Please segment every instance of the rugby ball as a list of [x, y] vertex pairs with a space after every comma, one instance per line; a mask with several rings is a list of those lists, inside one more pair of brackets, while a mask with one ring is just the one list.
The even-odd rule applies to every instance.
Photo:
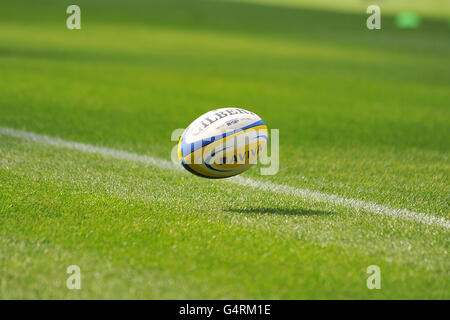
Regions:
[[240, 108], [230, 108], [215, 109], [202, 115], [191, 123], [181, 136], [178, 146], [178, 156], [184, 168], [194, 174], [202, 177], [215, 179], [230, 177], [242, 173], [254, 165], [265, 150], [268, 142], [268, 132], [266, 124], [256, 113]]

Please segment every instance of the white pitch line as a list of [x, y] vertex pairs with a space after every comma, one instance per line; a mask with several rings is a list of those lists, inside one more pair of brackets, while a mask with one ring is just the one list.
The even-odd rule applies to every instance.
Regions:
[[[402, 219], [416, 221], [428, 225], [442, 227], [450, 230], [450, 220], [432, 215], [412, 211], [405, 209], [396, 209], [370, 202], [343, 197], [338, 195], [328, 194], [290, 186], [276, 184], [271, 182], [258, 181], [253, 179], [240, 177], [235, 177], [226, 181], [244, 186], [248, 186], [257, 189], [283, 194], [287, 194], [307, 200], [323, 203], [327, 203], [339, 207], [355, 209]], [[181, 166], [176, 165], [169, 161], [150, 156], [133, 153], [121, 150], [65, 140], [35, 133], [3, 127], [0, 127], [0, 134], [57, 147], [84, 152], [85, 153], [96, 154], [116, 159], [137, 162], [167, 170], [182, 170]]]

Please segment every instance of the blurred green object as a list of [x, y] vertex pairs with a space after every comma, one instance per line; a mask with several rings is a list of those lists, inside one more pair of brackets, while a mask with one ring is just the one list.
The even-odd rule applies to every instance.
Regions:
[[404, 12], [397, 15], [396, 16], [396, 24], [398, 28], [405, 29], [415, 29], [419, 27], [420, 25], [420, 18], [417, 14], [409, 12]]

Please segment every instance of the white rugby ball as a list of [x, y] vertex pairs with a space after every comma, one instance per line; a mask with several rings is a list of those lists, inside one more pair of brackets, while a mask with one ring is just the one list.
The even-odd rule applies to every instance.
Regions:
[[267, 127], [263, 120], [253, 112], [240, 108], [234, 108], [230, 107], [209, 111], [192, 122], [184, 132], [179, 140], [178, 149], [179, 158], [183, 167], [193, 174], [203, 177], [215, 179], [230, 177], [244, 172], [257, 162], [257, 160], [265, 150], [268, 142], [268, 132]]

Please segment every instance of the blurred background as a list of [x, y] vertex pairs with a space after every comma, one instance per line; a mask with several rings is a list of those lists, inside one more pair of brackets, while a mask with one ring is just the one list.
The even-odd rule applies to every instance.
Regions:
[[[239, 106], [250, 108], [262, 116], [271, 127], [282, 129], [281, 147], [286, 158], [306, 159], [305, 149], [333, 157], [332, 150], [354, 147], [382, 151], [424, 148], [439, 152], [448, 151], [449, 54], [450, 50], [449, 2], [440, 0], [418, 1], [389, 0], [379, 1], [347, 0], [343, 1], [271, 0], [221, 1], [217, 0], [107, 1], [75, 1], [81, 8], [81, 30], [68, 30], [66, 9], [72, 1], [7, 1], [0, 4], [1, 110], [0, 124], [128, 149], [168, 158], [171, 145], [169, 138], [173, 129], [184, 127], [199, 115], [214, 107]], [[382, 30], [368, 30], [366, 8], [370, 3], [381, 6]], [[283, 173], [298, 169], [298, 164], [286, 160]]]

